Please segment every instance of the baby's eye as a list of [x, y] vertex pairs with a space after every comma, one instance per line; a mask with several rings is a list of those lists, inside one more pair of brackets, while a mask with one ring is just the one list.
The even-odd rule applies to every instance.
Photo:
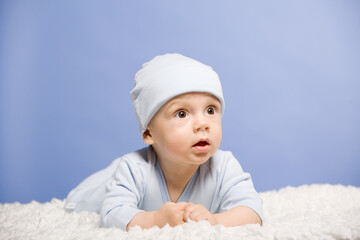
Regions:
[[180, 110], [182, 111], [178, 111], [175, 115], [175, 117], [180, 118], [185, 118], [187, 115], [186, 111]]
[[207, 114], [212, 115], [213, 115], [217, 112], [216, 111], [215, 107], [210, 106], [210, 108], [209, 106], [206, 110]]

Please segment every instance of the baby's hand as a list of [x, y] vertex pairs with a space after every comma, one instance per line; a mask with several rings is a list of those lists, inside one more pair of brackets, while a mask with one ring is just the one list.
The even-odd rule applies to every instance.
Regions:
[[188, 203], [186, 206], [184, 214], [184, 221], [187, 221], [188, 218], [197, 222], [204, 220], [208, 221], [211, 225], [213, 225], [217, 224], [214, 215], [209, 212], [203, 205], [199, 204]]
[[168, 224], [173, 227], [174, 227], [180, 224], [184, 223], [184, 213], [185, 207], [189, 204], [185, 202], [176, 203], [172, 202], [166, 202], [159, 210], [155, 212], [154, 220], [156, 225], [160, 227], [162, 227]]

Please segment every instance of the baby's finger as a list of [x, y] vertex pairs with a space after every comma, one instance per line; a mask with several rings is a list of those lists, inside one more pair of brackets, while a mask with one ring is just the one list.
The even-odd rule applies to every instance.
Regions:
[[196, 209], [190, 213], [188, 217], [192, 220], [193, 220], [198, 222], [202, 214], [202, 211], [198, 210], [200, 209]]
[[197, 213], [197, 214], [193, 216], [193, 220], [197, 222], [201, 221], [202, 220], [206, 220], [207, 218], [207, 217], [206, 213], [202, 212], [201, 212]]
[[195, 209], [196, 209], [196, 206], [194, 205], [191, 205], [187, 206], [184, 212], [184, 221], [188, 221], [187, 220]]
[[180, 211], [184, 211], [185, 209], [189, 204], [190, 203], [184, 202], [180, 202], [176, 204], [178, 205], [177, 206]]
[[174, 227], [181, 224], [185, 223], [186, 222], [181, 219], [177, 219], [172, 221], [168, 224], [172, 227]]

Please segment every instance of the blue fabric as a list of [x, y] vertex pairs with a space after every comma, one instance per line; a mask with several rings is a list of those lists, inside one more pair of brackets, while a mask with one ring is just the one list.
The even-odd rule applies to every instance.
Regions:
[[[118, 227], [125, 230], [127, 225], [136, 214], [142, 211], [154, 211], [159, 209], [165, 202], [170, 201], [169, 195], [167, 191], [166, 183], [159, 164], [157, 164], [156, 155], [151, 146], [126, 155], [117, 159], [107, 168], [98, 172], [86, 179], [77, 187], [71, 191], [67, 199], [65, 207], [69, 210], [81, 211], [83, 210], [100, 212], [103, 226], [106, 227]], [[237, 206], [246, 206], [252, 209], [263, 219], [262, 210], [262, 201], [259, 195], [255, 190], [251, 179], [250, 174], [243, 172], [242, 168], [231, 152], [219, 150], [206, 163], [202, 164], [188, 183], [178, 201], [191, 202], [195, 204], [202, 204], [212, 213], [218, 213], [226, 211]]]

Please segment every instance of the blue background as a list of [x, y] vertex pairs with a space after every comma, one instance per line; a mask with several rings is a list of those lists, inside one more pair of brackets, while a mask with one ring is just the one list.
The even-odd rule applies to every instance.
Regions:
[[49, 201], [52, 197], [64, 199], [69, 191], [90, 174], [105, 167], [115, 158], [145, 146], [141, 139], [129, 94], [133, 86], [133, 77], [142, 64], [157, 55], [172, 52], [178, 52], [212, 66], [220, 74], [227, 106], [223, 120], [223, 138], [221, 149], [232, 151], [247, 172], [251, 172], [257, 191], [264, 191], [305, 184], [320, 183], [360, 185], [360, 1], [316, 1], [312, 0], [284, 1], [91, 1], [29, 1], [9, 0], [0, 2], [0, 66], [1, 92], [0, 113], [1, 117], [0, 168], [0, 202]]

